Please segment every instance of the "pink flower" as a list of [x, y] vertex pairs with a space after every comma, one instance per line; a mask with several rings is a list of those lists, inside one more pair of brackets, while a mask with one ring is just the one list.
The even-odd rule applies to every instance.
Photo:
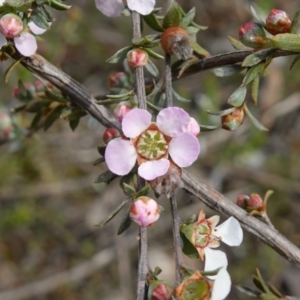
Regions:
[[114, 110], [114, 115], [116, 119], [120, 122], [122, 122], [125, 116], [133, 107], [127, 102], [122, 102], [118, 104]]
[[141, 177], [147, 180], [153, 180], [167, 173], [170, 165], [170, 158], [180, 168], [189, 166], [197, 159], [200, 152], [200, 146], [197, 138], [186, 130], [190, 121], [190, 116], [183, 109], [176, 107], [170, 107], [162, 110], [158, 113], [156, 123], [151, 122], [151, 115], [148, 111], [136, 108], [127, 113], [124, 118], [122, 124], [122, 129], [124, 134], [129, 140], [122, 138], [117, 138], [111, 141], [107, 146], [105, 153], [105, 160], [109, 169], [114, 173], [121, 176], [129, 173], [138, 161], [138, 173]]
[[200, 135], [200, 127], [197, 121], [192, 117], [191, 116], [190, 121], [187, 127], [187, 132], [188, 132], [192, 134], [197, 137]]
[[[95, 0], [95, 3], [98, 10], [99, 10], [105, 15], [109, 17], [115, 17], [120, 16], [125, 7], [124, 2], [126, 1], [120, 0]], [[151, 13], [154, 8], [155, 4], [155, 0], [127, 0], [127, 4], [129, 9], [133, 11], [136, 11], [142, 15], [147, 15]]]
[[156, 201], [148, 197], [142, 196], [132, 204], [130, 211], [130, 217], [132, 221], [133, 221], [140, 226], [143, 227], [151, 226], [152, 224], [158, 220], [160, 215], [157, 203]]

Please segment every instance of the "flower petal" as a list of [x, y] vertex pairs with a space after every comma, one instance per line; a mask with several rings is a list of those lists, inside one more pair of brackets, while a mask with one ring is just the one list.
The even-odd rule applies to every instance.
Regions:
[[162, 158], [162, 159], [151, 161], [149, 161], [142, 163], [138, 169], [138, 174], [143, 178], [147, 180], [153, 180], [157, 178], [166, 174], [169, 168], [170, 164], [169, 160]]
[[[31, 20], [28, 24], [29, 29], [30, 27], [31, 32], [35, 34], [36, 35], [40, 35], [46, 32], [48, 30], [43, 28], [42, 28], [38, 26], [32, 21]], [[52, 23], [49, 23], [49, 27], [51, 24]]]
[[0, 33], [0, 49], [7, 44], [7, 40], [5, 36], [4, 35]]
[[27, 32], [23, 32], [20, 34], [21, 35], [14, 38], [14, 42], [15, 46], [20, 53], [24, 56], [29, 56], [34, 55], [37, 49], [37, 43], [35, 37], [31, 34]]
[[221, 238], [222, 242], [223, 242], [230, 246], [239, 246], [241, 243], [243, 239], [243, 232], [239, 222], [235, 219], [235, 218], [231, 217], [230, 218], [220, 225], [215, 228], [215, 235]]
[[225, 268], [222, 268], [218, 273], [216, 276], [213, 286], [211, 298], [211, 300], [222, 300], [226, 298], [230, 291], [231, 287], [231, 280], [229, 274]]
[[97, 9], [103, 13], [105, 15], [109, 17], [115, 17], [120, 16], [122, 12], [124, 9], [124, 5], [122, 0], [95, 0], [95, 2]]
[[171, 156], [174, 162], [180, 167], [187, 167], [189, 166], [197, 159], [200, 152], [200, 145], [198, 140], [196, 137], [189, 133], [185, 133], [175, 138], [173, 138], [169, 144], [169, 153]]
[[148, 128], [151, 123], [151, 114], [146, 110], [136, 108], [131, 110], [124, 116], [122, 123], [122, 129], [125, 136], [130, 138], [134, 138], [138, 136], [144, 131]]
[[130, 10], [135, 11], [136, 11], [142, 15], [146, 15], [150, 14], [153, 10], [155, 5], [155, 0], [127, 0], [127, 4]]
[[[225, 253], [219, 250], [213, 250], [207, 247], [207, 248], [204, 249], [205, 257], [205, 261], [204, 270], [207, 271], [212, 271], [222, 267], [223, 268], [227, 268], [228, 262], [227, 258]], [[214, 276], [208, 276], [208, 278], [212, 279], [216, 278], [217, 275], [212, 275]]]
[[182, 109], [178, 107], [169, 107], [160, 111], [157, 116], [157, 120], [156, 120], [158, 128], [165, 134], [171, 137], [176, 137], [183, 134], [187, 129], [187, 127], [190, 121], [190, 117], [187, 112], [186, 112]]
[[134, 147], [130, 141], [119, 138], [116, 138], [111, 141], [108, 144], [105, 151], [105, 160], [108, 167], [110, 171], [118, 175], [125, 175], [129, 173], [134, 166], [136, 162], [137, 156], [136, 151]]

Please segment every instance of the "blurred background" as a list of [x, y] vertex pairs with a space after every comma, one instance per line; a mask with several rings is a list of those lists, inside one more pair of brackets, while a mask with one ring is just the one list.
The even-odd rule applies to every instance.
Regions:
[[[95, 178], [106, 169], [105, 164], [93, 166], [93, 162], [99, 157], [97, 149], [102, 143], [103, 127], [90, 117], [83, 117], [75, 133], [64, 120], [58, 120], [47, 132], [39, 131], [28, 137], [21, 134], [18, 139], [0, 147], [0, 300], [54, 300], [135, 299], [138, 227], [133, 226], [121, 236], [116, 236], [125, 209], [104, 228], [94, 227], [113, 211], [124, 198], [117, 180], [109, 185], [94, 183]], [[257, 117], [270, 131], [266, 133], [258, 131], [247, 120], [235, 133], [220, 129], [200, 134], [202, 150], [199, 160], [188, 170], [195, 176], [211, 185], [233, 201], [241, 194], [259, 193], [262, 197], [268, 189], [275, 190], [268, 203], [269, 216], [275, 227], [296, 245], [300, 247], [300, 134], [300, 100], [299, 81], [300, 75], [299, 64], [289, 71], [293, 57], [276, 58], [268, 68], [269, 74], [261, 80], [258, 107], [249, 106]], [[109, 64], [104, 61], [121, 48], [130, 44], [131, 34], [131, 23], [129, 17], [107, 18], [95, 9], [94, 1], [68, 1], [73, 7], [67, 12], [54, 12], [56, 20], [51, 29], [40, 39], [38, 53], [80, 82], [94, 95], [105, 95], [108, 91], [108, 75], [124, 70], [122, 64]], [[208, 30], [199, 32], [198, 42], [213, 55], [233, 51], [227, 36], [237, 38], [240, 25], [251, 20], [250, 4], [255, 5], [264, 18], [272, 8], [283, 9], [292, 17], [299, 7], [299, 1], [294, 0], [258, 1], [234, 0], [177, 0], [186, 12], [195, 6], [197, 10], [196, 22], [208, 26]], [[234, 285], [246, 285], [252, 288], [251, 276], [258, 267], [266, 279], [274, 284], [282, 293], [300, 297], [300, 270], [293, 266], [251, 234], [245, 232], [244, 242], [237, 248], [222, 247], [229, 259], [229, 271]], [[177, 92], [192, 101], [188, 104], [174, 103], [186, 109], [203, 124], [217, 124], [221, 121], [216, 117], [209, 116], [205, 111], [222, 109], [231, 93], [240, 85], [243, 75], [239, 74], [230, 77], [218, 78], [210, 70], [176, 81], [174, 86]], [[160, 266], [163, 270], [161, 278], [174, 282], [174, 266], [170, 214], [167, 200], [162, 197], [158, 201], [166, 210], [154, 227], [149, 229], [150, 267]], [[7, 84], [0, 82], [0, 107], [10, 109], [20, 104], [11, 94], [20, 77], [25, 82], [35, 81], [34, 77], [19, 65], [13, 71]], [[178, 197], [180, 218], [184, 219], [203, 208], [209, 217], [215, 214], [199, 201], [180, 190]], [[16, 115], [15, 120], [18, 125], [25, 128], [32, 122], [33, 114]], [[229, 299], [249, 299], [233, 287]], [[2, 76], [12, 61], [0, 63], [0, 72]], [[186, 263], [194, 267], [203, 268], [199, 262], [186, 259]], [[164, 7], [165, 1], [160, 0], [157, 4]], [[162, 70], [162, 63], [156, 65]]]

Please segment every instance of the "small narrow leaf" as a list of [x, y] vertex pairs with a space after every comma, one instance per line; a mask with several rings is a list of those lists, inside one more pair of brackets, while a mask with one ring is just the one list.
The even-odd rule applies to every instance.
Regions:
[[129, 228], [132, 222], [131, 218], [130, 217], [130, 212], [128, 211], [125, 216], [124, 216], [122, 220], [117, 234], [119, 235], [121, 234]]
[[109, 170], [108, 170], [98, 176], [94, 182], [95, 183], [107, 183], [107, 184], [111, 182], [112, 181], [118, 176], [116, 175]]
[[126, 204], [128, 201], [129, 200], [126, 200], [122, 201], [114, 211], [103, 221], [98, 224], [96, 224], [93, 226], [102, 227], [114, 218], [122, 209]]
[[250, 50], [250, 48], [246, 47], [244, 44], [230, 36], [228, 36], [228, 38], [230, 42], [234, 49], [239, 50]]
[[193, 20], [195, 16], [196, 11], [194, 6], [182, 19], [180, 23], [180, 27], [185, 28], [187, 28]]
[[115, 54], [108, 59], [107, 58], [106, 62], [111, 63], [117, 63], [121, 62], [126, 58], [127, 54], [133, 47], [132, 46], [129, 46], [125, 47], [116, 52]]
[[183, 233], [180, 233], [180, 235], [182, 242], [183, 246], [182, 248], [182, 252], [187, 256], [192, 259], [199, 259], [199, 255], [197, 251], [197, 250], [186, 237]]
[[239, 73], [244, 70], [246, 69], [244, 68], [239, 65], [227, 65], [225, 66], [213, 69], [212, 72], [218, 77], [225, 77], [233, 75]]
[[147, 196], [149, 193], [150, 189], [149, 185], [146, 185], [134, 195], [135, 200], [136, 199], [142, 196]]
[[207, 110], [207, 113], [212, 115], [221, 116], [229, 114], [235, 110], [237, 108], [233, 107], [225, 110], [219, 111], [213, 111]]
[[124, 181], [123, 184], [123, 188], [122, 186], [125, 195], [129, 197], [134, 198], [134, 197], [136, 193], [136, 192], [135, 188], [130, 185], [125, 183]]
[[72, 130], [72, 131], [76, 131], [74, 130], [78, 127], [80, 120], [79, 116], [78, 118], [74, 119], [70, 119], [69, 121], [69, 125]]
[[264, 70], [265, 66], [265, 63], [261, 63], [255, 66], [250, 68], [247, 72], [243, 80], [242, 86], [246, 86], [253, 80], [257, 77], [258, 77], [260, 73]]
[[148, 26], [152, 29], [159, 32], [162, 32], [163, 30], [162, 25], [161, 27], [160, 23], [154, 13], [151, 13], [151, 14], [144, 16], [142, 16], [143, 19]]
[[191, 66], [197, 63], [200, 60], [197, 58], [194, 58], [184, 61], [180, 67], [180, 70], [178, 74], [177, 78], [180, 78], [185, 71], [186, 70]]
[[272, 39], [272, 42], [273, 46], [278, 48], [282, 50], [284, 50], [298, 52], [300, 51], [300, 37], [298, 34], [294, 34], [287, 33], [283, 34], [279, 34], [275, 35]]
[[300, 55], [297, 55], [293, 60], [290, 66], [290, 71], [292, 69], [299, 60], [300, 59]]
[[172, 93], [176, 99], [182, 102], [191, 102], [191, 100], [185, 98], [180, 95], [173, 89], [172, 88]]
[[93, 166], [95, 166], [105, 161], [106, 160], [102, 157], [101, 157], [97, 159], [96, 159], [93, 164]]
[[149, 59], [148, 60], [148, 61], [146, 65], [145, 66], [145, 67], [151, 75], [157, 78], [158, 76], [159, 78], [159, 72], [155, 64]]
[[261, 293], [260, 292], [244, 286], [235, 286], [239, 291], [248, 296], [256, 298], [260, 298], [259, 297]]
[[241, 86], [233, 92], [229, 98], [228, 97], [227, 103], [235, 107], [239, 107], [244, 103], [247, 91], [247, 88], [243, 86]]
[[164, 59], [164, 56], [161, 55], [148, 48], [141, 47], [142, 50], [146, 52], [147, 52], [147, 54], [153, 58], [158, 59]]
[[256, 106], [258, 101], [258, 96], [259, 86], [260, 78], [258, 75], [252, 82], [250, 92], [251, 99]]
[[258, 23], [264, 26], [265, 28], [265, 24], [264, 22], [256, 11], [253, 6], [250, 6], [252, 17], [253, 15], [254, 22], [255, 20], [257, 24]]
[[203, 125], [199, 124], [201, 131], [205, 132], [207, 131], [211, 131], [216, 129], [220, 127], [220, 125]]
[[111, 99], [115, 99], [126, 98], [133, 95], [135, 93], [133, 92], [135, 91], [131, 90], [127, 92], [122, 94], [112, 95], [106, 95], [107, 98]]
[[16, 66], [23, 60], [23, 57], [17, 60], [18, 61], [13, 62], [5, 72], [4, 77], [4, 82], [7, 83], [8, 83], [9, 77], [11, 74], [11, 73]]
[[292, 23], [290, 30], [290, 33], [296, 33], [297, 30], [300, 22], [300, 9], [298, 9], [295, 14], [293, 18]]
[[208, 57], [210, 55], [209, 52], [199, 45], [195, 40], [191, 39], [190, 40], [190, 44], [192, 48], [196, 53], [205, 57]]
[[55, 120], [57, 120], [60, 116], [61, 113], [65, 106], [61, 105], [58, 105], [52, 110], [46, 118], [44, 124], [44, 131], [48, 130], [51, 127]]
[[43, 115], [43, 112], [39, 111], [41, 112], [36, 113], [36, 114], [33, 119], [31, 123], [30, 128], [33, 129], [37, 127]]
[[242, 64], [243, 67], [251, 67], [255, 65], [256, 65], [264, 60], [273, 56], [273, 53], [278, 49], [274, 48], [267, 48], [269, 49], [264, 49], [251, 54], [245, 58]]
[[163, 23], [162, 25], [163, 29], [167, 29], [167, 28], [175, 26], [179, 26], [181, 19], [181, 13], [178, 5], [174, 3], [173, 4], [169, 10], [164, 18]]
[[247, 115], [253, 124], [256, 128], [262, 131], [269, 131], [266, 127], [259, 122], [251, 113], [246, 105], [244, 107], [246, 115]]
[[37, 10], [33, 10], [33, 11], [30, 18], [34, 23], [34, 24], [43, 29], [48, 29], [49, 27], [49, 25], [45, 16]]

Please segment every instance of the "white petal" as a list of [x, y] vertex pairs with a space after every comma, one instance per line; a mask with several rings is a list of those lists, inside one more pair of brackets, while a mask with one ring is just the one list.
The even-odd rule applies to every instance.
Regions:
[[25, 56], [29, 56], [34, 55], [37, 49], [37, 43], [35, 38], [32, 34], [25, 32], [23, 32], [20, 34], [21, 35], [14, 38], [14, 42], [15, 46], [20, 53]]
[[144, 131], [148, 128], [151, 123], [151, 114], [146, 110], [135, 108], [131, 110], [124, 116], [122, 123], [122, 130], [125, 136], [129, 138], [134, 138], [138, 136]]
[[124, 9], [124, 5], [122, 0], [95, 0], [95, 3], [98, 10], [99, 10], [105, 15], [109, 17], [115, 17], [120, 16], [122, 12]]
[[5, 36], [4, 35], [0, 33], [0, 49], [7, 44], [7, 40]]
[[135, 11], [136, 11], [142, 15], [146, 15], [150, 14], [153, 10], [155, 5], [155, 0], [127, 0], [127, 4], [130, 10]]
[[[43, 28], [42, 28], [38, 26], [32, 21], [28, 23], [28, 27], [30, 28], [31, 32], [35, 34], [36, 35], [40, 35], [46, 32], [48, 30]], [[51, 24], [52, 23], [49, 23], [49, 27]]]
[[[204, 270], [207, 271], [212, 271], [222, 267], [226, 269], [228, 264], [228, 262], [227, 257], [225, 253], [219, 250], [213, 250], [208, 247], [204, 249], [205, 255], [205, 263]], [[213, 279], [216, 278], [217, 275], [213, 275], [215, 276], [208, 276], [209, 279]]]
[[235, 219], [235, 218], [231, 217], [230, 218], [220, 225], [215, 228], [215, 235], [221, 238], [223, 242], [230, 246], [239, 246], [241, 243], [243, 239], [243, 232], [239, 222]]
[[226, 298], [230, 291], [231, 287], [231, 281], [230, 276], [226, 269], [222, 268], [218, 273], [215, 279], [212, 291], [211, 300], [222, 300]]
[[169, 168], [170, 164], [169, 160], [163, 158], [161, 159], [152, 161], [148, 161], [141, 164], [141, 165], [138, 169], [138, 174], [143, 178], [147, 180], [153, 180], [157, 178], [166, 174]]

